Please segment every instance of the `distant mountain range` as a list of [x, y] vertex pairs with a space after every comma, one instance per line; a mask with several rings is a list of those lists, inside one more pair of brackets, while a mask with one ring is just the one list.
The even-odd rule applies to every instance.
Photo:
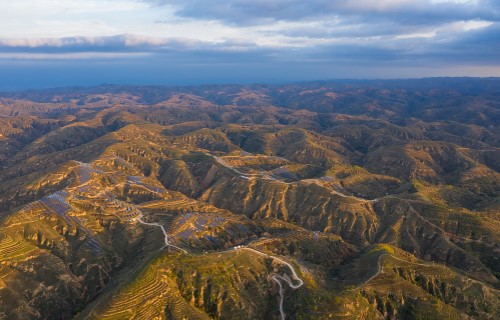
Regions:
[[327, 81], [274, 85], [212, 85], [191, 87], [115, 86], [38, 90], [0, 94], [0, 319], [499, 319], [500, 315], [500, 78], [431, 78], [416, 80]]

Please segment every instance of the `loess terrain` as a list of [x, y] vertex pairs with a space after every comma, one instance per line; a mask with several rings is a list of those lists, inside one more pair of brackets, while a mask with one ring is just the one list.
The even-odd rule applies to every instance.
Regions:
[[192, 87], [112, 86], [58, 89], [0, 94], [0, 319], [454, 319], [500, 319], [500, 79], [445, 78], [416, 80], [315, 82], [284, 85], [225, 85]]

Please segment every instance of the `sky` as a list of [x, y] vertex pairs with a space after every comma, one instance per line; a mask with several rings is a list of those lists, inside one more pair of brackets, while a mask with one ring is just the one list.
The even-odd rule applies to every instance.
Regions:
[[117, 84], [153, 84], [184, 85], [212, 83], [281, 83], [294, 81], [355, 78], [404, 78], [446, 76], [500, 76], [500, 0], [84, 0], [0, 0], [0, 90], [82, 85]]

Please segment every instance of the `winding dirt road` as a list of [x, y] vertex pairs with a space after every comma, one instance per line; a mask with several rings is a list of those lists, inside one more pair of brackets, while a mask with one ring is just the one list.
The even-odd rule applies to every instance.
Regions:
[[[241, 178], [248, 179], [251, 177], [259, 177], [266, 180], [274, 181], [280, 183], [290, 185], [298, 182], [287, 182], [279, 180], [270, 175], [264, 173], [260, 173], [250, 174], [242, 172], [232, 166], [219, 157], [213, 155], [206, 153], [215, 159], [217, 163], [231, 170], [240, 176]], [[378, 199], [365, 199], [361, 198], [351, 195], [347, 195], [332, 189], [328, 189], [333, 193], [341, 197], [348, 198], [352, 198], [362, 202], [369, 202], [374, 203], [378, 201]], [[309, 180], [313, 183], [317, 184], [321, 186], [315, 179], [306, 179], [302, 181], [306, 181]]]
[[281, 318], [283, 320], [287, 317], [284, 311], [284, 288], [282, 282], [283, 280], [291, 289], [295, 290], [299, 288], [305, 284], [302, 279], [298, 277], [294, 267], [289, 263], [277, 257], [269, 255], [259, 251], [252, 248], [245, 247], [235, 248], [237, 249], [248, 250], [258, 254], [266, 257], [271, 258], [280, 263], [287, 266], [290, 270], [292, 274], [292, 279], [299, 283], [295, 284], [290, 280], [280, 275], [274, 275], [270, 278], [277, 283], [279, 287], [279, 294], [280, 296], [279, 307]]
[[[294, 284], [291, 280], [280, 275], [272, 275], [271, 279], [278, 284], [279, 288], [280, 301], [279, 302], [279, 308], [282, 320], [285, 320], [286, 316], [284, 309], [284, 291], [283, 282], [287, 284], [291, 289], [295, 290], [299, 288], [304, 285], [303, 279], [299, 278], [295, 269], [291, 264], [277, 257], [273, 256], [267, 254], [251, 248], [241, 246], [225, 251], [238, 250], [246, 250], [251, 251], [259, 255], [270, 258], [288, 267], [292, 274], [292, 279], [298, 283]], [[165, 245], [160, 249], [162, 249], [168, 246], [179, 250], [189, 255], [189, 252], [181, 248], [170, 243], [168, 238], [168, 234], [165, 229], [164, 226], [158, 223], [152, 223], [146, 222], [142, 220], [143, 216], [142, 214], [137, 220], [139, 222], [145, 225], [159, 227], [162, 231], [164, 235], [164, 239]]]
[[186, 250], [169, 243], [168, 236], [168, 234], [163, 226], [164, 225], [162, 225], [158, 223], [152, 223], [144, 222], [142, 219], [143, 215], [141, 213], [141, 216], [136, 220], [138, 221], [142, 224], [150, 226], [153, 226], [160, 227], [164, 235], [164, 239], [165, 245], [160, 249], [162, 249], [168, 246], [179, 250], [189, 255], [189, 251], [188, 253]]

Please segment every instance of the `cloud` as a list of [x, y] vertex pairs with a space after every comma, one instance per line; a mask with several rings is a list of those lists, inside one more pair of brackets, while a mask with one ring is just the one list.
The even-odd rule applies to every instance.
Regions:
[[73, 37], [29, 39], [18, 38], [14, 39], [0, 39], [0, 59], [33, 60], [47, 60], [96, 59], [106, 59], [135, 58], [155, 55], [166, 57], [182, 57], [196, 59], [201, 59], [205, 56], [213, 55], [222, 58], [225, 53], [235, 53], [245, 58], [244, 52], [251, 52], [264, 51], [264, 49], [247, 40], [235, 39], [228, 39], [216, 42], [210, 42], [184, 38], [170, 38], [150, 37], [138, 35], [125, 34], [112, 36], [94, 37]]
[[218, 20], [231, 25], [260, 25], [267, 24], [277, 21], [293, 21], [340, 16], [345, 17], [357, 17], [365, 21], [370, 21], [382, 19], [396, 21], [403, 24], [441, 23], [460, 20], [479, 20], [498, 21], [500, 17], [498, 5], [494, 0], [484, 0], [477, 2], [456, 2], [452, 1], [440, 2], [424, 0], [306, 0], [211, 0], [209, 4], [203, 0], [143, 0], [154, 5], [164, 5], [175, 6], [177, 9], [176, 13], [180, 16], [196, 19]]
[[0, 47], [25, 48], [50, 47], [60, 48], [65, 47], [85, 47], [89, 46], [100, 47], [118, 46], [122, 47], [144, 45], [162, 45], [166, 43], [165, 39], [146, 37], [131, 35], [119, 35], [115, 36], [105, 36], [97, 37], [81, 36], [57, 38], [37, 38], [33, 39], [25, 38], [0, 39]]
[[82, 52], [60, 53], [48, 53], [28, 52], [30, 53], [22, 52], [0, 52], [0, 61], [4, 60], [15, 61], [55, 61], [78, 60], [109, 60], [137, 58], [144, 58], [150, 55], [149, 53], [145, 52], [123, 53], [125, 52]]
[[500, 65], [500, 23], [495, 23], [483, 28], [470, 30], [460, 34], [456, 34], [454, 38], [450, 39], [442, 44], [431, 43], [427, 51], [427, 55], [432, 58], [445, 60], [450, 63], [484, 64]]
[[[500, 2], [493, 0], [479, 0], [475, 1], [457, 0], [307, 0], [211, 0], [209, 5], [200, 0], [143, 0], [154, 6], [163, 6], [174, 7], [177, 16], [196, 21], [202, 20], [225, 24], [232, 33], [245, 33], [256, 38], [255, 42], [261, 45], [273, 44], [283, 48], [320, 48], [325, 46], [342, 47], [383, 47], [390, 51], [399, 45], [403, 45], [414, 53], [419, 50], [419, 54], [428, 53], [433, 47], [440, 48], [463, 36], [469, 36], [471, 30], [484, 28], [500, 23]], [[373, 43], [377, 41], [384, 41], [381, 45]]]
[[[386, 24], [374, 25], [359, 24], [354, 30], [348, 25], [341, 29], [342, 23], [332, 26], [325, 24], [322, 30], [316, 25], [309, 28], [289, 28], [287, 36], [298, 39], [282, 45], [257, 44], [250, 39], [234, 38], [208, 42], [194, 39], [151, 37], [129, 34], [101, 37], [77, 37], [30, 39], [0, 39], [0, 59], [48, 60], [67, 59], [143, 59], [154, 56], [158, 59], [176, 61], [191, 65], [202, 64], [245, 64], [251, 62], [273, 63], [280, 62], [290, 63], [291, 67], [301, 63], [345, 64], [350, 65], [385, 63], [391, 62], [396, 67], [401, 64], [409, 65], [413, 63], [446, 64], [466, 62], [479, 65], [487, 63], [497, 65], [500, 60], [500, 23], [463, 28], [466, 23], [450, 23], [437, 29], [431, 27], [422, 29], [416, 33], [411, 33], [408, 27]], [[299, 37], [313, 37], [305, 40]], [[280, 35], [282, 31], [278, 30], [275, 34]]]
[[124, 34], [123, 35], [107, 36], [97, 36], [93, 37], [85, 36], [81, 36], [57, 38], [14, 38], [0, 39], [0, 52], [48, 53], [56, 53], [95, 52], [129, 52], [167, 50], [186, 50], [190, 48], [196, 48], [202, 45], [201, 41], [191, 39], [150, 37], [138, 35]]

